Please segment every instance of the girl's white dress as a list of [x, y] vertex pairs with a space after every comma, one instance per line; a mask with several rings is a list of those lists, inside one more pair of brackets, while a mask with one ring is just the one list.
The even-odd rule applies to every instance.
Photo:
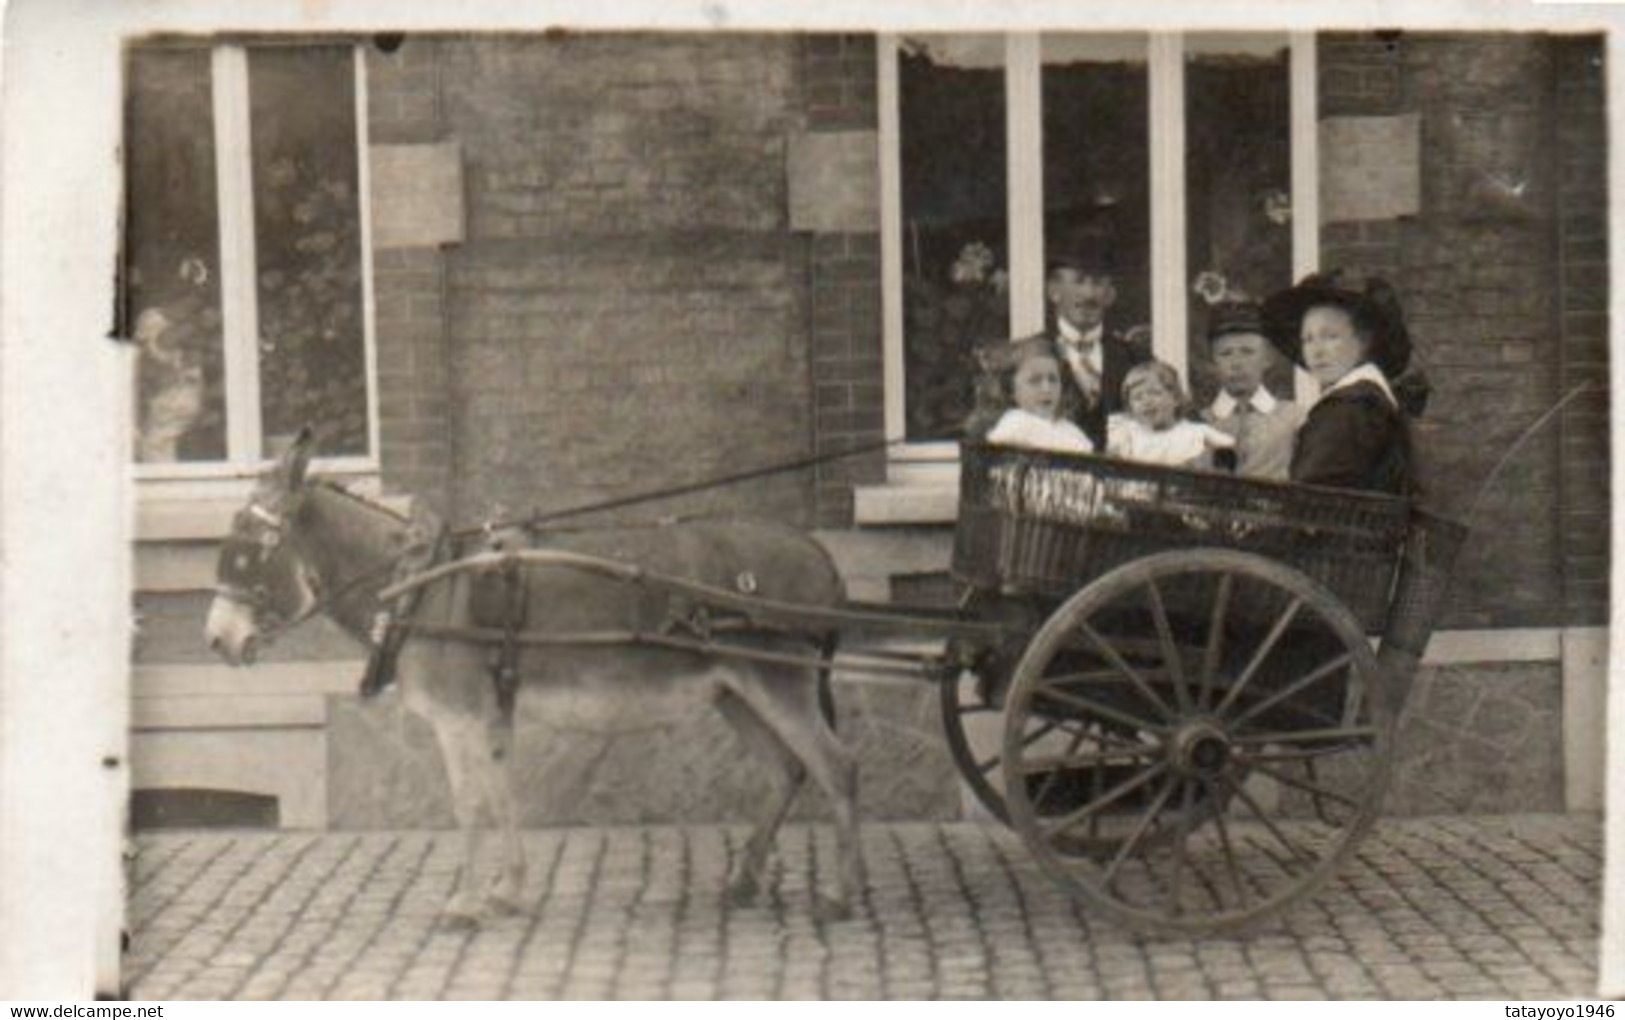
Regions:
[[1072, 453], [1094, 453], [1094, 447], [1087, 435], [1073, 422], [1066, 420], [1049, 420], [1019, 408], [1011, 408], [1004, 413], [986, 437], [986, 441], [992, 444], [1053, 452]]
[[1209, 450], [1234, 447], [1235, 439], [1227, 433], [1204, 423], [1182, 420], [1165, 429], [1157, 430], [1125, 413], [1111, 415], [1108, 422], [1107, 455], [1127, 460], [1174, 466], [1188, 465], [1201, 459]]

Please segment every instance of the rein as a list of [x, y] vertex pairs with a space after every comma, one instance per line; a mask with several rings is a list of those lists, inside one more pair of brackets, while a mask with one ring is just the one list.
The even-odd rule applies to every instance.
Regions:
[[480, 525], [453, 530], [453, 538], [464, 538], [499, 530], [518, 528], [530, 531], [550, 522], [717, 489], [758, 479], [803, 470], [823, 464], [888, 449], [906, 442], [902, 438], [877, 441], [844, 450], [797, 459], [703, 480], [550, 511], [536, 511], [524, 516], [490, 521]]
[[[391, 574], [405, 559], [433, 548], [433, 561], [439, 561], [442, 543], [454, 544], [457, 540], [515, 528], [533, 531], [550, 522], [707, 491], [817, 466], [886, 449], [903, 443], [900, 438], [873, 442], [845, 450], [802, 458], [698, 481], [550, 511], [538, 511], [520, 517], [488, 521], [479, 525], [447, 530], [435, 538], [409, 543], [378, 565], [327, 591], [321, 591], [299, 615], [265, 628], [269, 634], [284, 632], [323, 612], [361, 586]], [[258, 613], [266, 610], [266, 597], [258, 591], [247, 591], [229, 584], [217, 584], [214, 591], [221, 597], [248, 606]], [[248, 503], [247, 512], [282, 540], [289, 533], [285, 517], [255, 502]], [[394, 516], [394, 511], [374, 504], [342, 486], [323, 482], [336, 492]]]

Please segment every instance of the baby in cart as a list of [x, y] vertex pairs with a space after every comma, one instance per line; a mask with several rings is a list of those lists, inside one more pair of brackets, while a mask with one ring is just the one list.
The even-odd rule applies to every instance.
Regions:
[[1112, 415], [1108, 421], [1107, 455], [1127, 460], [1193, 468], [1228, 467], [1234, 463], [1235, 437], [1208, 424], [1180, 418], [1180, 414], [1187, 402], [1176, 370], [1164, 362], [1154, 360], [1139, 364], [1128, 371], [1123, 381], [1123, 402], [1129, 410]]
[[989, 444], [1065, 453], [1093, 454], [1094, 446], [1082, 429], [1064, 413], [1060, 355], [1053, 341], [1043, 336], [1035, 336], [1003, 344], [982, 354], [983, 366], [997, 378], [1002, 403], [1006, 408], [984, 438]]

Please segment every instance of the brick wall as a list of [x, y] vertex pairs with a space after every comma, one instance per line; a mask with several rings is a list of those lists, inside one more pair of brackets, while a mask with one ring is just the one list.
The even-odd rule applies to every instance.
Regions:
[[[784, 36], [598, 36], [410, 39], [397, 53], [373, 58], [374, 140], [455, 139], [463, 150], [468, 239], [441, 252], [381, 258], [380, 333], [390, 335], [384, 365], [385, 469], [392, 486], [431, 485], [440, 471], [445, 510], [462, 521], [503, 509], [557, 508], [804, 457], [811, 449], [811, 386], [805, 300], [806, 243], [787, 230], [784, 150], [802, 118], [795, 38]], [[636, 514], [741, 510], [810, 524], [811, 476], [806, 471], [639, 509]], [[444, 348], [411, 330], [436, 322]]]
[[1555, 44], [1557, 172], [1559, 282], [1560, 286], [1561, 387], [1566, 392], [1585, 382], [1595, 389], [1565, 410], [1561, 424], [1561, 517], [1565, 608], [1571, 623], [1605, 624], [1607, 617], [1609, 551], [1608, 350], [1607, 131], [1604, 103], [1603, 46], [1600, 36], [1563, 39]]
[[[393, 491], [414, 493], [444, 512], [450, 508], [451, 467], [454, 457], [451, 432], [443, 299], [444, 255], [437, 249], [375, 250], [373, 268], [382, 474]], [[369, 143], [376, 145], [427, 143], [443, 140], [439, 79], [439, 41], [415, 38], [390, 52], [375, 48], [367, 54]]]
[[[1599, 320], [1581, 301], [1602, 296], [1585, 285], [1605, 274], [1605, 257], [1583, 216], [1566, 211], [1565, 202], [1601, 199], [1601, 76], [1564, 82], [1580, 112], [1565, 107], [1552, 87], [1564, 45], [1540, 35], [1416, 34], [1323, 34], [1320, 45], [1320, 100], [1322, 116], [1420, 114], [1422, 195], [1420, 214], [1400, 220], [1323, 224], [1321, 265], [1386, 276], [1400, 289], [1418, 354], [1434, 386], [1433, 400], [1418, 432], [1430, 501], [1459, 515], [1502, 454], [1577, 378], [1605, 373]], [[1487, 494], [1459, 571], [1448, 626], [1549, 625], [1597, 613], [1605, 598], [1597, 580], [1597, 543], [1606, 527], [1605, 491], [1594, 482], [1607, 463], [1603, 420], [1594, 403], [1534, 435]], [[1572, 269], [1559, 257], [1575, 231]], [[1570, 520], [1593, 528], [1576, 544]], [[1579, 197], [1586, 173], [1591, 191]]]
[[[811, 238], [808, 301], [812, 342], [816, 451], [821, 455], [872, 447], [884, 440], [884, 394], [882, 348], [882, 303], [878, 223], [874, 231], [819, 234]], [[872, 35], [808, 35], [801, 40], [803, 92], [808, 131], [876, 131], [876, 42]], [[819, 525], [840, 527], [852, 523], [852, 486], [884, 480], [885, 453], [877, 451], [821, 464], [816, 473], [816, 514]]]

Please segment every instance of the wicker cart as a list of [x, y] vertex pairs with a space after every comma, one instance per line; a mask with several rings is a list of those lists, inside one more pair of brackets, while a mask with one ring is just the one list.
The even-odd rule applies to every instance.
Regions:
[[[970, 669], [941, 685], [949, 745], [971, 788], [992, 813], [1018, 831], [1046, 872], [1091, 907], [1140, 929], [1194, 933], [1241, 930], [1310, 893], [1328, 879], [1374, 821], [1389, 779], [1396, 715], [1405, 698], [1465, 529], [1395, 498], [1098, 459], [967, 446], [953, 565], [974, 615], [1011, 621], [1011, 639], [959, 647]], [[1002, 717], [997, 740], [978, 743], [979, 717]]]

